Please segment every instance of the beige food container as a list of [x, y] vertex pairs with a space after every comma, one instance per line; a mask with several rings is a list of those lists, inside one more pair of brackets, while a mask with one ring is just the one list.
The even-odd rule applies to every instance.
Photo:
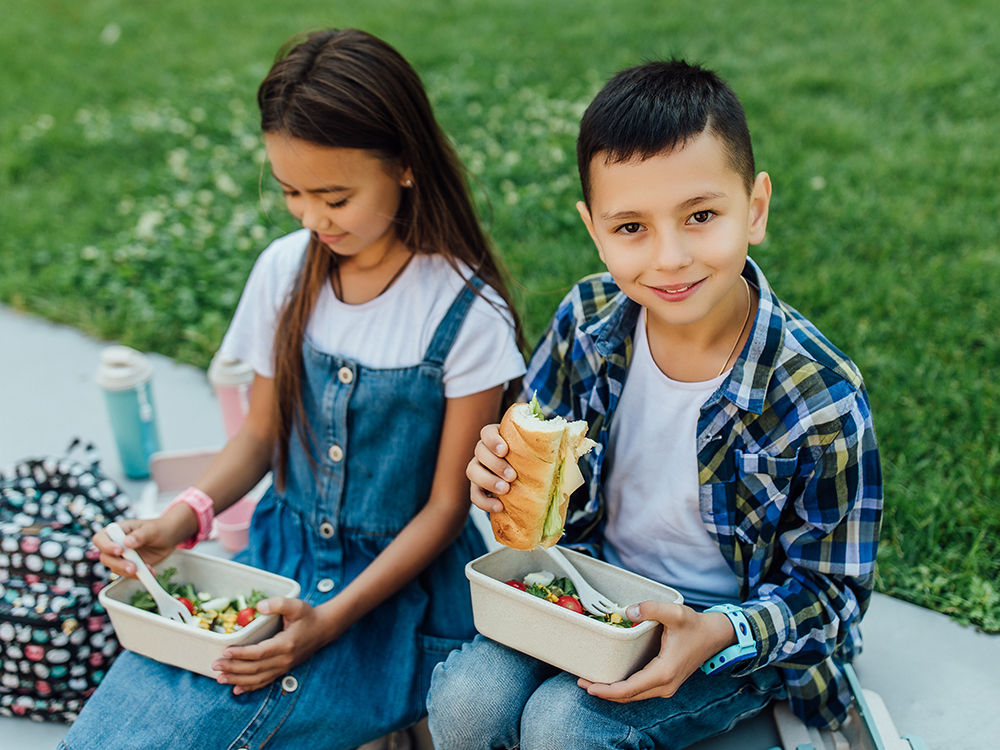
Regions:
[[[99, 595], [99, 600], [108, 612], [120, 643], [125, 648], [158, 661], [211, 677], [218, 675], [210, 668], [228, 646], [253, 644], [272, 636], [282, 628], [281, 615], [260, 615], [246, 627], [232, 634], [221, 634], [179, 623], [162, 616], [136, 608], [129, 603], [134, 592], [143, 588], [137, 579], [122, 577], [104, 588]], [[177, 571], [171, 580], [181, 584], [192, 583], [196, 591], [208, 592], [215, 596], [249, 596], [254, 589], [262, 591], [268, 596], [297, 597], [301, 586], [294, 580], [228, 560], [185, 550], [177, 550], [156, 567], [157, 573], [173, 566]]]
[[[659, 651], [662, 626], [654, 621], [645, 621], [631, 628], [616, 627], [569, 610], [507, 585], [506, 580], [520, 580], [529, 573], [547, 570], [559, 577], [566, 575], [543, 550], [519, 551], [503, 547], [467, 563], [466, 574], [470, 580], [475, 626], [484, 636], [593, 682], [610, 683], [625, 679], [646, 665]], [[591, 585], [623, 607], [648, 600], [683, 603], [683, 596], [675, 589], [565, 548], [560, 548]]]

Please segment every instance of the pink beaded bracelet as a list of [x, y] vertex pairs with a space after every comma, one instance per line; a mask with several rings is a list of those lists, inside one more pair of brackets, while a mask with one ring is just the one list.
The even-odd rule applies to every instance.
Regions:
[[190, 538], [178, 544], [177, 547], [183, 549], [191, 549], [199, 542], [208, 538], [211, 532], [214, 515], [214, 502], [207, 494], [197, 488], [192, 486], [182, 492], [169, 504], [164, 514], [177, 504], [186, 504], [196, 513], [199, 525], [198, 532]]

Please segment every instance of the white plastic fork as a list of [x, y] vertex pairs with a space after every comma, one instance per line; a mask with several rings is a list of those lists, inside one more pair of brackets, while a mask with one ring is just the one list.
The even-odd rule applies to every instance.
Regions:
[[571, 580], [577, 590], [577, 594], [583, 607], [590, 612], [597, 615], [616, 614], [625, 617], [625, 610], [609, 598], [596, 590], [589, 584], [561, 551], [555, 546], [543, 548], [557, 563]]
[[143, 560], [135, 550], [124, 545], [125, 532], [115, 521], [104, 527], [112, 541], [124, 548], [123, 557], [136, 565], [138, 579], [151, 595], [158, 608], [160, 615], [184, 624], [192, 624], [194, 618], [186, 607], [178, 600], [172, 596], [160, 585]]

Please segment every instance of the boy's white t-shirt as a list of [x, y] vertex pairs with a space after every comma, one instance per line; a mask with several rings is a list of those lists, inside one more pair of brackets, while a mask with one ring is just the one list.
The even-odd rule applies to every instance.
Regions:
[[605, 485], [608, 516], [605, 532], [605, 558], [610, 562], [680, 590], [687, 602], [706, 606], [739, 602], [738, 581], [708, 532], [700, 515], [696, 437], [700, 408], [725, 379], [726, 373], [710, 381], [690, 383], [671, 380], [657, 367], [649, 349], [643, 309], [636, 327], [633, 357], [609, 435]]
[[[321, 351], [351, 359], [368, 368], [398, 368], [420, 364], [441, 321], [472, 271], [460, 263], [462, 276], [442, 256], [416, 254], [392, 287], [374, 299], [360, 305], [343, 304], [334, 294], [330, 283], [324, 284], [305, 332], [311, 344]], [[260, 255], [252, 270], [220, 350], [252, 366], [255, 372], [266, 377], [274, 376], [273, 344], [278, 318], [301, 265], [309, 238], [309, 230], [300, 230], [275, 241]], [[443, 378], [446, 398], [457, 398], [477, 393], [517, 378], [525, 373], [525, 362], [517, 346], [506, 304], [492, 288], [483, 287], [484, 296], [499, 306], [502, 313], [477, 294], [445, 360]]]

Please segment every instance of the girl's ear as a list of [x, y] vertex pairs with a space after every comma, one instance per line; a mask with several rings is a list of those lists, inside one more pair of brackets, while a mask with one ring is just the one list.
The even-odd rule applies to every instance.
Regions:
[[749, 200], [748, 239], [748, 245], [758, 245], [764, 240], [768, 215], [769, 205], [772, 189], [770, 178], [766, 172], [762, 172], [757, 175]]
[[597, 238], [594, 228], [591, 214], [588, 207], [584, 201], [577, 201], [576, 206], [578, 212], [594, 243], [598, 250], [601, 260], [606, 264], [602, 248]]
[[405, 188], [413, 187], [414, 184], [412, 168], [407, 166], [402, 172], [400, 176], [400, 185]]

